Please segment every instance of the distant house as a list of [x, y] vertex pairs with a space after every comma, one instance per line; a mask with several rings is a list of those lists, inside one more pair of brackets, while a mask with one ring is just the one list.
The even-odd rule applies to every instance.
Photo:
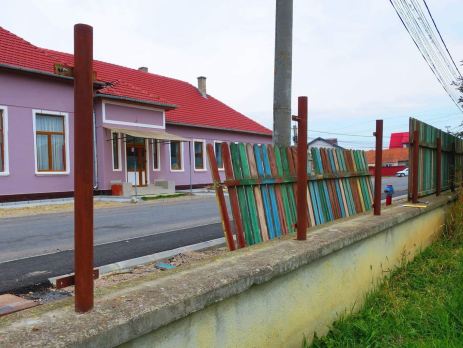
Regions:
[[[147, 68], [134, 69], [95, 60], [92, 65], [95, 73], [94, 90], [94, 193], [110, 193], [112, 185], [119, 184], [130, 193], [138, 186], [138, 192], [152, 193], [161, 188], [185, 188], [191, 186], [204, 186], [212, 182], [206, 157], [206, 145], [211, 143], [217, 155], [220, 174], [224, 176], [220, 144], [224, 142], [272, 143], [272, 131], [206, 93], [206, 77], [199, 77], [197, 86], [183, 81], [151, 73]], [[72, 196], [74, 185], [74, 124], [80, 121], [74, 117], [74, 95], [72, 69], [75, 60], [72, 54], [54, 51], [36, 46], [0, 27], [0, 201]]]
[[308, 143], [308, 149], [313, 148], [334, 148], [343, 149], [342, 147], [338, 145], [338, 142], [337, 138], [326, 138], [317, 137], [317, 138], [313, 140]]
[[391, 133], [390, 141], [389, 145], [389, 149], [401, 148], [405, 148], [409, 146], [409, 132], [397, 132], [395, 133]]
[[[409, 148], [393, 148], [391, 149], [384, 149], [382, 156], [382, 175], [387, 176], [395, 175], [395, 173], [399, 171], [408, 167], [409, 159]], [[367, 160], [370, 171], [373, 175], [375, 164], [375, 150], [366, 151]]]

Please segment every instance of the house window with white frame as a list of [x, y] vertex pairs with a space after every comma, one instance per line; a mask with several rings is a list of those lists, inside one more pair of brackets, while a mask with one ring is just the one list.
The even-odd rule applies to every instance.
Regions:
[[53, 115], [41, 113], [37, 113], [35, 116], [35, 126], [36, 132], [35, 136], [36, 146], [36, 154], [37, 172], [65, 172], [67, 167], [66, 158], [66, 142], [67, 140], [65, 136], [65, 116], [61, 115]]
[[205, 164], [205, 142], [203, 141], [196, 140], [193, 142], [194, 146], [194, 169], [197, 170], [204, 170], [206, 169]]
[[160, 169], [160, 142], [156, 139], [154, 139], [152, 143], [152, 147], [153, 165], [153, 170], [155, 171], [159, 171]]
[[178, 141], [171, 141], [170, 144], [170, 158], [171, 170], [174, 171], [182, 171], [183, 169], [183, 163], [182, 142]]
[[221, 147], [222, 142], [218, 141], [215, 141], [214, 147], [217, 164], [219, 170], [223, 170], [224, 168], [223, 164], [222, 149], [222, 145]]
[[5, 129], [3, 111], [4, 110], [0, 109], [0, 172], [4, 172], [6, 171], [5, 164]]
[[114, 133], [113, 131], [112, 136], [112, 145], [113, 165], [113, 171], [120, 171], [121, 169], [121, 148], [120, 133]]

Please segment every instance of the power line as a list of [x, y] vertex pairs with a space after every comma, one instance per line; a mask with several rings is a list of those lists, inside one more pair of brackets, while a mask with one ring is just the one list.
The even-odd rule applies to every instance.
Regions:
[[431, 19], [442, 42], [453, 64], [457, 72], [459, 73], [460, 77], [461, 79], [462, 77], [462, 76], [452, 56], [449, 51], [447, 46], [439, 30], [433, 17], [427, 4], [426, 0], [423, 0], [423, 2]]
[[[405, 0], [389, 0], [391, 4], [409, 35], [420, 52], [422, 56], [435, 76], [446, 92], [458, 108], [463, 111], [462, 107], [458, 102], [454, 93], [451, 93], [450, 88], [456, 75], [461, 77], [461, 75], [439, 31], [438, 30], [434, 20], [431, 16], [434, 26], [437, 30], [442, 43], [447, 51], [447, 56], [443, 51], [442, 46], [438, 41], [421, 8], [418, 2], [414, 0], [409, 1]], [[456, 70], [452, 71], [449, 57], [452, 62]], [[425, 3], [429, 14], [431, 15], [428, 5]]]
[[352, 136], [353, 137], [363, 137], [370, 138], [374, 136], [361, 135], [353, 134], [339, 133], [324, 131], [310, 129], [307, 131], [311, 132], [327, 134], [334, 135]]

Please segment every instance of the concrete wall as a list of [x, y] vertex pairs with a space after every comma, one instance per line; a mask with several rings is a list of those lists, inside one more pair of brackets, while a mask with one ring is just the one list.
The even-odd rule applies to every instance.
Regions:
[[181, 320], [127, 343], [125, 347], [300, 347], [304, 335], [311, 339], [316, 331], [319, 336], [326, 334], [332, 322], [344, 313], [358, 310], [363, 303], [365, 294], [390, 270], [396, 267], [403, 258], [412, 259], [415, 254], [432, 242], [444, 221], [444, 209], [440, 208], [416, 219], [404, 223], [355, 244], [350, 245], [326, 257], [319, 259], [284, 276], [251, 288], [245, 292], [212, 305]]
[[0, 346], [26, 346], [71, 345], [81, 347], [108, 347], [123, 344], [128, 347], [300, 347], [304, 335], [311, 338], [316, 331], [319, 335], [326, 333], [331, 323], [345, 313], [359, 308], [366, 293], [373, 289], [378, 282], [405, 259], [411, 259], [435, 239], [443, 226], [446, 210], [453, 197], [444, 195], [438, 198], [429, 197], [430, 205], [424, 209], [396, 206], [383, 210], [382, 216], [363, 215], [311, 230], [307, 241], [296, 241], [292, 237], [246, 248], [195, 266], [140, 279], [99, 291], [93, 312], [84, 315], [74, 314], [71, 300], [43, 306], [11, 315], [0, 321]]

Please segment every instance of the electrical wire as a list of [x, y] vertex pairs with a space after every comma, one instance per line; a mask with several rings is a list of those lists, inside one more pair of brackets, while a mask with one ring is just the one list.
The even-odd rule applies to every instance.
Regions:
[[[450, 88], [455, 82], [454, 80], [456, 76], [462, 77], [441, 35], [426, 3], [424, 3], [432, 20], [435, 28], [438, 33], [440, 38], [440, 43], [437, 39], [423, 12], [419, 3], [415, 0], [408, 1], [406, 0], [389, 0], [391, 4], [412, 40], [438, 81], [461, 112], [463, 108], [459, 103], [455, 95], [452, 94]], [[449, 57], [456, 69], [454, 72], [451, 66]], [[443, 51], [443, 47], [445, 47], [447, 54]]]
[[423, 0], [423, 2], [431, 19], [442, 42], [453, 64], [456, 70], [459, 74], [460, 78], [462, 78], [462, 76], [452, 56], [449, 51], [444, 39], [443, 38], [439, 30], [433, 17], [427, 4], [426, 0]]

